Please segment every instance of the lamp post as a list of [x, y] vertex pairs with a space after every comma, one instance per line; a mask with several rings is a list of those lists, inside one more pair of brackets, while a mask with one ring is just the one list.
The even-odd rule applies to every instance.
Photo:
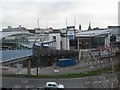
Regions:
[[39, 56], [38, 54], [37, 65], [37, 72], [36, 70], [37, 73], [37, 77], [39, 74]]
[[91, 35], [90, 33], [89, 45], [89, 51], [91, 48]]
[[57, 72], [58, 74], [59, 70], [56, 68], [56, 66], [54, 71], [56, 74], [56, 80], [58, 80]]
[[68, 39], [67, 41], [67, 35], [68, 31], [66, 27], [66, 51], [68, 49], [67, 46], [68, 45], [67, 43]]
[[[36, 73], [38, 77], [39, 73], [39, 69], [38, 71], [39, 66], [39, 62], [40, 54], [39, 56], [40, 51], [39, 53], [40, 49], [39, 48], [36, 56], [37, 56], [37, 66]], [[33, 43], [33, 48], [34, 50], [36, 45], [35, 44], [38, 39], [41, 35], [38, 35], [34, 42]], [[40, 37], [40, 41], [43, 41], [41, 39]], [[41, 46], [40, 45], [40, 47], [41, 47]]]
[[[34, 48], [37, 52], [36, 51], [37, 55], [36, 53], [37, 59], [37, 68], [36, 70], [37, 74], [38, 77], [39, 73], [39, 63], [41, 63], [40, 58], [43, 51], [40, 51], [44, 49], [43, 44], [45, 43], [43, 43], [45, 39], [46, 39], [49, 34], [47, 34], [43, 40], [40, 38], [39, 37], [41, 36], [41, 32], [39, 36], [38, 34], [38, 36], [33, 43], [33, 50]], [[40, 39], [39, 42], [41, 42], [39, 47], [38, 45], [38, 48], [36, 50], [35, 47], [36, 45], [35, 44], [38, 38]]]

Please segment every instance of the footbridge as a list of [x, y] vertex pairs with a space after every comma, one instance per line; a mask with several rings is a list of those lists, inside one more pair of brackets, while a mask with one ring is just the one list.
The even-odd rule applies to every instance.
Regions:
[[17, 62], [28, 59], [32, 56], [32, 50], [31, 49], [29, 50], [1, 50], [2, 56], [1, 61], [0, 59], [0, 63], [2, 63], [4, 65], [9, 65], [11, 63]]
[[3, 51], [1, 50], [2, 55], [1, 53], [2, 57], [0, 59], [0, 64], [3, 64], [0, 66], [10, 65], [8, 64], [17, 63], [20, 61], [27, 60], [27, 65], [28, 63], [27, 68], [27, 74], [28, 76], [31, 75], [31, 62], [32, 54], [32, 50], [31, 49], [29, 50], [5, 50]]

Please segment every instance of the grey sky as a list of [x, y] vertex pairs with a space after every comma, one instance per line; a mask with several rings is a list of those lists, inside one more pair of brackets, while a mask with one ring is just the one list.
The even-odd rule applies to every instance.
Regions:
[[118, 23], [118, 1], [120, 0], [1, 0], [0, 3], [0, 24], [1, 22], [0, 30], [1, 28], [5, 28], [8, 26], [16, 27], [19, 25], [21, 25], [27, 28], [33, 28], [37, 27], [37, 19], [41, 20], [40, 21], [40, 27], [43, 28], [49, 27], [58, 28], [64, 28], [66, 25], [66, 17], [68, 22], [67, 24], [70, 25], [74, 25], [74, 17], [76, 20], [76, 25], [78, 29], [78, 24], [80, 24], [82, 25], [82, 29], [87, 29], [88, 27], [88, 23], [91, 22], [93, 28], [94, 27], [105, 27], [105, 28], [109, 25], [117, 25]]

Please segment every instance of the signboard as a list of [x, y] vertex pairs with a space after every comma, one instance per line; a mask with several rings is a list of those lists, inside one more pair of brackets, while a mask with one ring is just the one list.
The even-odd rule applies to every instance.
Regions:
[[70, 39], [70, 40], [75, 38], [74, 31], [68, 31], [67, 34], [68, 39]]
[[23, 66], [22, 64], [16, 64], [16, 67], [18, 71], [18, 74], [20, 74], [20, 70], [24, 67]]
[[67, 26], [68, 31], [69, 30], [73, 30], [74, 31], [75, 30], [75, 26]]
[[16, 65], [17, 69], [19, 69], [23, 68], [23, 65], [22, 64], [18, 64]]

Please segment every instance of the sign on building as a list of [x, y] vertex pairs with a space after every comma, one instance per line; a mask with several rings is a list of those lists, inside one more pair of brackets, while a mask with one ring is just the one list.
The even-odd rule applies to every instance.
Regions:
[[68, 39], [70, 39], [70, 40], [75, 38], [75, 34], [74, 31], [68, 31], [67, 34]]
[[75, 26], [67, 26], [67, 29], [70, 30], [74, 31], [75, 30]]

